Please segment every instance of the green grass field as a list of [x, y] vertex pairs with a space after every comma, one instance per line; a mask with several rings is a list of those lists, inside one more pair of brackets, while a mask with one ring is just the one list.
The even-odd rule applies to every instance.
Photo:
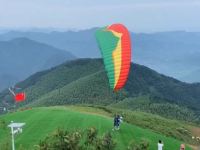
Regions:
[[[172, 138], [164, 136], [160, 134], [155, 133], [151, 130], [145, 129], [126, 123], [122, 123], [120, 131], [112, 131], [113, 123], [113, 118], [106, 116], [106, 112], [97, 108], [85, 108], [86, 112], [82, 107], [66, 107], [61, 107], [53, 107], [39, 108], [35, 108], [31, 110], [19, 111], [14, 113], [10, 113], [6, 115], [0, 116], [0, 120], [5, 120], [8, 124], [12, 120], [15, 122], [25, 122], [26, 124], [24, 128], [22, 133], [16, 136], [16, 147], [22, 146], [29, 150], [34, 148], [34, 145], [37, 145], [41, 139], [44, 139], [47, 135], [52, 133], [58, 128], [63, 128], [69, 130], [76, 130], [74, 129], [84, 130], [90, 127], [96, 127], [101, 135], [102, 134], [108, 131], [111, 131], [114, 139], [117, 143], [117, 150], [126, 150], [128, 145], [131, 140], [139, 141], [142, 139], [147, 139], [150, 143], [150, 150], [154, 150], [157, 149], [157, 142], [159, 139], [164, 140], [165, 150], [178, 150], [181, 142]], [[10, 140], [10, 133], [9, 129], [4, 130], [6, 129], [0, 128], [0, 144], [4, 143], [5, 141]], [[190, 150], [190, 148], [186, 149]]]

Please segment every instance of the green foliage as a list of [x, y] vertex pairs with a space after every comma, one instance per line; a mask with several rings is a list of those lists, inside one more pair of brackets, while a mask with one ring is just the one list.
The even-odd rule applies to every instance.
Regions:
[[148, 140], [143, 139], [139, 142], [136, 142], [133, 140], [128, 147], [128, 150], [149, 150], [149, 144]]
[[0, 120], [0, 128], [4, 129], [5, 131], [7, 127], [7, 122], [4, 120]]
[[96, 129], [97, 128], [90, 128], [87, 130], [87, 134], [85, 144], [89, 146], [90, 145], [92, 145], [96, 142], [98, 133]]
[[110, 105], [110, 106], [123, 109], [129, 109], [135, 111], [140, 111], [155, 114], [159, 114], [159, 115], [170, 119], [174, 119], [191, 122], [198, 122], [198, 120], [195, 115], [192, 111], [185, 107], [176, 105], [177, 104], [163, 103], [161, 99], [157, 100], [157, 102], [153, 102], [155, 101], [150, 98], [152, 97], [146, 96], [139, 96], [141, 97], [133, 98], [128, 98], [115, 104]]
[[39, 145], [35, 145], [35, 148], [37, 148], [41, 150], [48, 150], [48, 146], [49, 146], [47, 138], [44, 140], [39, 142]]
[[96, 150], [114, 150], [116, 146], [116, 143], [112, 140], [112, 136], [110, 132], [106, 133], [102, 138], [98, 139], [97, 138], [97, 143], [95, 147], [96, 147]]
[[11, 149], [11, 145], [10, 141], [6, 140], [8, 141], [4, 141], [1, 145], [0, 143], [0, 149], [5, 150], [10, 150]]
[[43, 150], [53, 149], [62, 150], [79, 150], [80, 148], [79, 144], [81, 137], [81, 133], [78, 132], [78, 131], [70, 133], [62, 129], [58, 129], [54, 134], [49, 136], [45, 138], [45, 140], [39, 142], [38, 149]]
[[[56, 149], [57, 150], [83, 150], [87, 149], [100, 150], [114, 150], [116, 145], [114, 143], [112, 137], [110, 133], [106, 133], [103, 137], [97, 137], [97, 131], [95, 128], [91, 128], [87, 130], [87, 131], [86, 138], [81, 140], [81, 139], [84, 135], [86, 132], [82, 132], [82, 133], [78, 131], [70, 132], [66, 131], [62, 129], [58, 129], [54, 134], [49, 136], [44, 139], [46, 140], [41, 141], [37, 147], [40, 150]], [[85, 140], [84, 142], [82, 141]]]

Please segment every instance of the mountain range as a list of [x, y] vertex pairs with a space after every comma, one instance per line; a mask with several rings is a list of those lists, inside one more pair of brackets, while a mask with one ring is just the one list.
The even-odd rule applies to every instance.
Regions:
[[[196, 73], [200, 68], [199, 63], [200, 65], [200, 33], [196, 32], [175, 31], [169, 32], [147, 33], [149, 34], [141, 33], [131, 33], [133, 54], [132, 61], [136, 63], [144, 65], [153, 69], [161, 73], [178, 79], [182, 81], [189, 82], [200, 82], [200, 77], [198, 73]], [[56, 47], [60, 49], [66, 50], [70, 52], [79, 58], [96, 58], [101, 57], [99, 49], [96, 43], [95, 32], [97, 28], [91, 29], [78, 31], [56, 32], [25, 32], [11, 31], [0, 35], [0, 40], [10, 40], [14, 38], [24, 37]]]
[[73, 55], [69, 52], [56, 48], [52, 46], [31, 40], [27, 38], [17, 38], [7, 41], [0, 41], [0, 90], [1, 90], [18, 82], [24, 79], [32, 74], [45, 69], [55, 66], [64, 62], [65, 61], [75, 59], [75, 56]]

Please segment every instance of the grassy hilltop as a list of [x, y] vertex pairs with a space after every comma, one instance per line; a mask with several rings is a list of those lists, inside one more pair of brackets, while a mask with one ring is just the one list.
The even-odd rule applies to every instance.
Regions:
[[[157, 142], [160, 138], [164, 141], [165, 145], [165, 150], [179, 149], [181, 142], [173, 138], [167, 137], [161, 134], [153, 132], [152, 130], [146, 129], [124, 122], [121, 127], [120, 131], [112, 131], [113, 119], [108, 116], [109, 113], [97, 108], [85, 107], [67, 107], [61, 106], [63, 107], [46, 107], [36, 108], [29, 110], [20, 111], [1, 116], [0, 119], [4, 120], [8, 123], [9, 121], [13, 120], [17, 122], [25, 122], [26, 124], [22, 133], [16, 136], [16, 145], [19, 149], [20, 145], [27, 149], [33, 149], [35, 144], [36, 146], [42, 138], [43, 140], [47, 135], [53, 133], [58, 127], [62, 128], [73, 131], [73, 130], [77, 129], [81, 130], [86, 129], [90, 127], [96, 127], [101, 135], [102, 134], [108, 131], [111, 131], [114, 139], [117, 143], [117, 149], [119, 150], [126, 149], [128, 145], [132, 140], [139, 141], [144, 138], [150, 142], [150, 150], [157, 149]], [[3, 144], [5, 141], [10, 140], [9, 130], [1, 128], [0, 131], [3, 134], [0, 134], [0, 144]]]

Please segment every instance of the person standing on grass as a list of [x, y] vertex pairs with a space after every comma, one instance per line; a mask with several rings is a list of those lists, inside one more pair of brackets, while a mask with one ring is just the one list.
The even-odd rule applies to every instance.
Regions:
[[119, 126], [120, 120], [119, 119], [119, 115], [115, 115], [114, 120], [114, 125], [113, 132], [115, 130], [119, 130]]
[[119, 128], [120, 124], [120, 117], [121, 116], [117, 115], [117, 130], [121, 129]]
[[164, 145], [161, 140], [159, 140], [158, 145], [158, 150], [163, 150]]

